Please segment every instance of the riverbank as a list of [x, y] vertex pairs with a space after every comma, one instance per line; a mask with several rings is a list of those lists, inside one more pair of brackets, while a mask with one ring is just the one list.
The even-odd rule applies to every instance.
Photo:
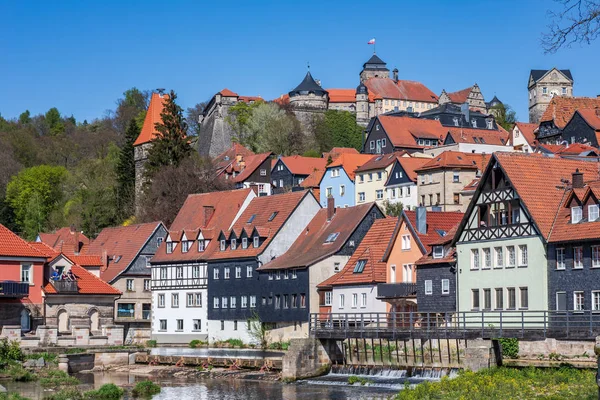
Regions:
[[198, 367], [198, 368], [184, 366], [180, 367], [171, 365], [155, 365], [133, 364], [135, 365], [117, 366], [102, 368], [98, 368], [90, 372], [98, 372], [122, 374], [128, 374], [132, 376], [163, 380], [166, 378], [171, 378], [185, 380], [189, 380], [201, 378], [220, 379], [246, 379], [256, 381], [278, 381], [280, 378], [280, 372], [229, 368]]

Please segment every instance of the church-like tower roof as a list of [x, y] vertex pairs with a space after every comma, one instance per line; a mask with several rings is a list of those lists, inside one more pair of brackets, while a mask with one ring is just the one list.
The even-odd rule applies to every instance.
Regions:
[[309, 70], [303, 80], [296, 88], [289, 92], [290, 97], [312, 93], [318, 96], [321, 96], [328, 93], [314, 80]]
[[372, 70], [387, 70], [389, 71], [386, 66], [386, 63], [374, 53], [371, 57], [367, 62], [363, 64], [363, 69]]

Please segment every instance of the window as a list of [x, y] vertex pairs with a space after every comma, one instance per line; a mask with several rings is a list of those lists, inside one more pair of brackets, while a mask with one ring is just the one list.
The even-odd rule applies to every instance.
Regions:
[[433, 291], [432, 286], [432, 280], [425, 280], [425, 295], [432, 295]]
[[274, 220], [274, 218], [278, 215], [278, 211], [274, 211], [276, 212], [273, 212], [270, 216], [268, 220], [269, 222]]
[[361, 293], [361, 307], [363, 307], [363, 308], [367, 306], [367, 294], [365, 293]]
[[149, 279], [144, 279], [144, 291], [150, 291], [151, 289], [151, 280]]
[[353, 273], [362, 273], [366, 264], [366, 261], [368, 260], [363, 259], [362, 260], [358, 260], [354, 268]]
[[204, 252], [205, 250], [205, 241], [201, 239], [199, 239], [198, 242], [198, 251], [200, 252]]
[[421, 179], [420, 181], [422, 185], [425, 184], [425, 175], [421, 175], [420, 177]]
[[218, 309], [219, 307], [219, 298], [217, 297], [213, 297], [213, 307], [214, 309]]
[[376, 199], [378, 200], [382, 200], [383, 198], [383, 190], [379, 189], [381, 190], [376, 190]]
[[260, 176], [266, 176], [267, 172], [266, 174], [266, 169], [260, 169]]
[[165, 295], [163, 294], [159, 294], [158, 297], [158, 307], [160, 308], [164, 308], [165, 306]]
[[563, 95], [567, 94], [567, 89], [566, 87], [562, 87], [562, 93]]
[[236, 331], [237, 331], [238, 327], [238, 322], [239, 321], [235, 320], [233, 322], [233, 330]]
[[495, 268], [502, 268], [504, 263], [503, 247], [496, 247], [494, 248], [495, 256], [495, 260], [496, 260], [495, 264]]
[[340, 173], [339, 168], [332, 168], [331, 173], [331, 177], [339, 177]]
[[172, 294], [172, 298], [171, 307], [174, 308], [178, 308], [179, 306], [179, 295], [177, 294]]
[[281, 271], [279, 270], [277, 270], [275, 274], [276, 274], [276, 280], [280, 280], [281, 278]]
[[[375, 143], [372, 139], [372, 141], [370, 141], [370, 148], [371, 150], [375, 149]], [[378, 131], [378, 127], [377, 125], [377, 129]]]
[[454, 117], [453, 120], [454, 126], [459, 126], [459, 119], [456, 117]]
[[410, 235], [402, 235], [402, 250], [410, 250], [411, 248], [411, 244]]
[[167, 269], [165, 267], [161, 267], [160, 270], [160, 279], [167, 279]]
[[187, 240], [182, 242], [182, 251], [183, 253], [187, 253], [190, 250], [192, 242]]
[[300, 304], [301, 308], [305, 308], [306, 306], [306, 295], [304, 294], [300, 294]]
[[516, 289], [514, 288], [507, 288], [508, 300], [508, 309], [512, 310], [515, 309], [516, 309]]
[[283, 308], [285, 309], [289, 308], [289, 297], [286, 293], [284, 296], [283, 294]]
[[592, 310], [596, 311], [600, 311], [600, 291], [592, 291]]
[[479, 291], [478, 289], [472, 289], [472, 309], [475, 310], [479, 310], [480, 306], [480, 302]]
[[201, 320], [199, 319], [193, 319], [193, 331], [201, 331]]
[[223, 251], [225, 250], [226, 246], [226, 240], [221, 240], [220, 243], [220, 250]]
[[195, 300], [194, 293], [188, 293], [187, 296], [187, 307], [194, 307], [195, 305]]
[[273, 272], [271, 271], [269, 271], [268, 279], [271, 280], [273, 280]]
[[566, 297], [566, 292], [556, 292], [556, 310], [559, 311], [565, 311], [567, 310]]
[[442, 294], [449, 294], [450, 290], [449, 279], [442, 279], [441, 284], [442, 282]]
[[233, 309], [234, 308], [236, 308], [237, 298], [234, 296], [230, 296], [229, 305], [230, 303], [229, 307]]
[[472, 249], [471, 252], [471, 269], [474, 270], [478, 270], [480, 267], [479, 250], [477, 249]]
[[345, 185], [340, 185], [340, 196], [344, 196], [345, 194]]
[[591, 247], [592, 259], [592, 263], [591, 267], [593, 268], [597, 268], [600, 267], [600, 246], [593, 246]]
[[256, 306], [256, 297], [257, 296], [254, 295], [250, 296], [250, 306], [251, 308], [255, 308]]
[[284, 187], [284, 183], [283, 179], [280, 179], [279, 182], [279, 187]]
[[557, 248], [556, 251], [556, 269], [563, 270], [565, 269], [565, 259], [564, 248]]
[[339, 235], [339, 232], [333, 232], [335, 233], [330, 233], [327, 238], [326, 237], [325, 243], [331, 243], [335, 241]]
[[483, 268], [486, 269], [490, 269], [491, 267], [491, 252], [490, 248], [484, 248], [483, 250], [484, 260], [484, 264]]
[[488, 120], [486, 121], [487, 125], [487, 129], [493, 129], [493, 122], [492, 120]]
[[248, 245], [248, 240], [245, 236], [243, 239], [242, 237], [242, 247], [243, 249], [247, 249]]
[[477, 128], [477, 123], [476, 119], [472, 119], [471, 121], [472, 125], [473, 128]]
[[293, 271], [292, 269], [291, 276], [292, 274], [291, 278], [293, 279], [297, 279], [297, 270], [294, 269]]
[[453, 171], [453, 182], [456, 183], [460, 182], [460, 179], [459, 172], [455, 171], [454, 173]]
[[369, 173], [368, 176], [368, 181], [371, 182], [372, 180], [372, 173]]
[[356, 308], [358, 303], [358, 295], [357, 293], [353, 293], [352, 296], [352, 308]]
[[228, 298], [224, 296], [222, 296], [221, 299], [221, 306], [223, 309], [227, 309], [228, 307]]
[[453, 196], [453, 203], [458, 205], [459, 203], [460, 205], [460, 193], [454, 193]]
[[176, 267], [176, 278], [178, 279], [182, 279], [183, 277], [183, 267]]
[[495, 309], [498, 310], [502, 310], [503, 308], [503, 289], [501, 288], [496, 288], [495, 291], [496, 296]]
[[253, 267], [251, 266], [247, 266], [246, 269], [246, 276], [247, 278], [251, 278], [253, 275]]
[[545, 94], [547, 94], [547, 87], [543, 87], [542, 89], [542, 93]]
[[253, 237], [253, 246], [254, 248], [258, 248], [259, 246], [259, 238], [260, 237], [257, 236]]
[[219, 271], [220, 271], [218, 267], [214, 267], [213, 272], [213, 278], [214, 280], [218, 280], [219, 278]]
[[433, 246], [433, 258], [436, 259], [443, 258], [444, 254], [444, 250], [443, 246]]
[[30, 284], [30, 285], [33, 284], [32, 268], [32, 264], [22, 264], [21, 267], [21, 282], [26, 282]]
[[528, 254], [527, 245], [519, 245], [519, 266], [525, 266], [525, 268], [528, 264]]
[[325, 296], [324, 301], [325, 301], [324, 305], [327, 306], [331, 306], [332, 304], [332, 292], [328, 291], [330, 292], [325, 292]]
[[584, 309], [584, 292], [582, 291], [575, 291], [573, 295], [574, 295], [574, 311], [583, 311]]
[[571, 210], [571, 222], [573, 223], [577, 223], [581, 221], [582, 217], [582, 207], [572, 207]]
[[526, 287], [521, 287], [520, 290], [520, 308], [523, 309], [527, 309], [528, 307], [528, 288]]
[[240, 279], [241, 277], [241, 267], [237, 266], [239, 267], [235, 267], [235, 277], [236, 279]]
[[377, 179], [378, 181], [382, 180], [382, 172], [380, 171], [378, 172], [377, 173]]
[[363, 183], [364, 181], [364, 176], [365, 175], [362, 174], [358, 175], [359, 179], [359, 183]]
[[365, 200], [365, 193], [363, 192], [359, 192], [358, 195], [359, 198], [358, 199], [359, 202], [364, 202]]
[[386, 147], [386, 140], [384, 137], [381, 142], [382, 147]]
[[513, 246], [507, 246], [508, 260], [507, 267], [515, 267], [516, 263], [516, 256], [515, 247]]
[[339, 262], [335, 262], [334, 265], [334, 273], [336, 273], [340, 271], [340, 264]]
[[275, 309], [279, 309], [281, 305], [280, 301], [280, 297], [281, 296], [277, 295], [275, 297]]
[[126, 290], [130, 292], [134, 291], [134, 279], [127, 279], [126, 282]]
[[574, 247], [573, 250], [573, 268], [575, 269], [579, 269], [583, 268], [583, 247]]
[[183, 329], [183, 319], [178, 319], [176, 320], [177, 322], [177, 331], [183, 331], [184, 327]]
[[289, 270], [284, 270], [284, 279], [289, 279]]
[[595, 204], [593, 205], [589, 205], [588, 208], [588, 221], [594, 221], [598, 219], [599, 215], [599, 206]]
[[224, 270], [224, 279], [229, 279], [230, 277], [230, 267], [225, 267]]
[[241, 308], [247, 308], [248, 298], [247, 296], [241, 296]]
[[231, 250], [235, 250], [237, 247], [237, 240], [234, 238], [232, 238], [231, 241], [231, 246], [230, 244]]
[[167, 320], [161, 319], [160, 321], [159, 319], [160, 326], [159, 330], [162, 331], [166, 331], [167, 329]]
[[167, 254], [169, 254], [173, 252], [175, 245], [175, 243], [168, 241], [166, 245], [166, 250]]
[[222, 320], [220, 321], [221, 327], [221, 331], [223, 331], [225, 329], [225, 325], [224, 320]]
[[491, 310], [491, 289], [487, 288], [489, 289], [483, 289], [484, 299], [484, 310]]

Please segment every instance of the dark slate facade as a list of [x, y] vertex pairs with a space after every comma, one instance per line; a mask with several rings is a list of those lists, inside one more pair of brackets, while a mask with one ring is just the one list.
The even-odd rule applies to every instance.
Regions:
[[[419, 312], [438, 313], [452, 313], [456, 312], [456, 279], [455, 266], [448, 263], [439, 263], [441, 264], [418, 265], [417, 270], [417, 308]], [[442, 294], [442, 279], [449, 279], [449, 294]], [[425, 280], [432, 280], [432, 295], [425, 295]]]
[[[380, 123], [378, 118], [373, 118], [366, 129], [366, 134], [365, 141], [361, 153], [368, 154], [380, 154], [378, 153], [387, 154], [392, 153], [397, 150], [402, 150], [400, 149], [395, 149], [383, 127]], [[381, 146], [381, 150], [379, 153], [376, 144], [379, 139], [380, 143], [385, 138], [386, 146]], [[419, 149], [412, 149], [415, 151]]]
[[392, 169], [391, 173], [385, 186], [390, 186], [403, 184], [410, 183], [414, 183], [407, 175], [403, 169], [401, 164], [397, 160]]
[[151, 276], [151, 270], [149, 262], [155, 254], [159, 246], [165, 239], [168, 233], [164, 225], [160, 224], [154, 233], [146, 243], [139, 253], [134, 259], [127, 270], [122, 273], [118, 278], [125, 276]]
[[[245, 182], [254, 182], [258, 183], [271, 184], [271, 160], [268, 156], [260, 165], [259, 167], [255, 169], [249, 177], [245, 179]], [[243, 181], [237, 184], [238, 189], [243, 187]], [[263, 171], [264, 175], [261, 174], [261, 171]]]
[[552, 144], [565, 141], [570, 144], [575, 143], [584, 143], [596, 147], [599, 145], [594, 128], [590, 127], [583, 117], [579, 113], [575, 113], [572, 118], [563, 129], [562, 131], [552, 125], [546, 124], [546, 128], [544, 130], [540, 125], [540, 133], [538, 136], [538, 140], [543, 144]]
[[[472, 111], [467, 108], [462, 111], [461, 107], [450, 103], [448, 103], [423, 112], [419, 114], [419, 117], [425, 119], [435, 119], [439, 120], [442, 126], [449, 127], [458, 127], [483, 129], [498, 130], [498, 127], [494, 119], [494, 118], [480, 112]], [[488, 120], [492, 122], [491, 129], [488, 125]], [[476, 126], [473, 126], [473, 121], [475, 121]]]
[[274, 193], [279, 193], [283, 192], [285, 188], [289, 188], [296, 187], [300, 186], [302, 180], [306, 179], [308, 175], [293, 174], [287, 167], [283, 161], [280, 158], [276, 163], [271, 172], [271, 178], [274, 190], [273, 189]]

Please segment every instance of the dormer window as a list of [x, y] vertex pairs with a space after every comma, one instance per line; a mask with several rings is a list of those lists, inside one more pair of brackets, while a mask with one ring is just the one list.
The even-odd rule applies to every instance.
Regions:
[[225, 250], [226, 246], [226, 239], [225, 241], [224, 239], [220, 241], [220, 250], [223, 251]]
[[472, 119], [471, 122], [473, 128], [477, 128], [477, 123], [476, 119]]
[[433, 258], [436, 259], [443, 258], [444, 254], [444, 251], [443, 246], [433, 246]]
[[582, 207], [578, 206], [580, 207], [572, 207], [571, 210], [571, 222], [574, 224], [580, 222], [582, 218]]
[[183, 253], [187, 253], [190, 249], [191, 247], [192, 241], [183, 241], [182, 244], [182, 251]]
[[599, 217], [599, 206], [596, 204], [592, 205], [589, 205], [588, 208], [588, 221], [596, 221]]
[[459, 119], [456, 117], [454, 117], [453, 120], [454, 126], [459, 126]]
[[234, 250], [235, 250], [237, 246], [237, 242], [236, 239], [231, 239], [231, 249]]
[[487, 129], [493, 129], [493, 122], [494, 121], [490, 120], [485, 121], [487, 122]]
[[247, 238], [243, 237], [245, 238], [242, 238], [242, 248], [245, 249], [248, 247], [248, 242]]
[[172, 254], [175, 247], [175, 243], [170, 241], [169, 240], [166, 244], [166, 250], [167, 254]]
[[258, 248], [259, 246], [259, 238], [258, 236], [254, 236], [253, 239], [253, 246], [254, 248]]
[[198, 251], [200, 252], [204, 252], [205, 250], [205, 241], [201, 239], [198, 242]]

